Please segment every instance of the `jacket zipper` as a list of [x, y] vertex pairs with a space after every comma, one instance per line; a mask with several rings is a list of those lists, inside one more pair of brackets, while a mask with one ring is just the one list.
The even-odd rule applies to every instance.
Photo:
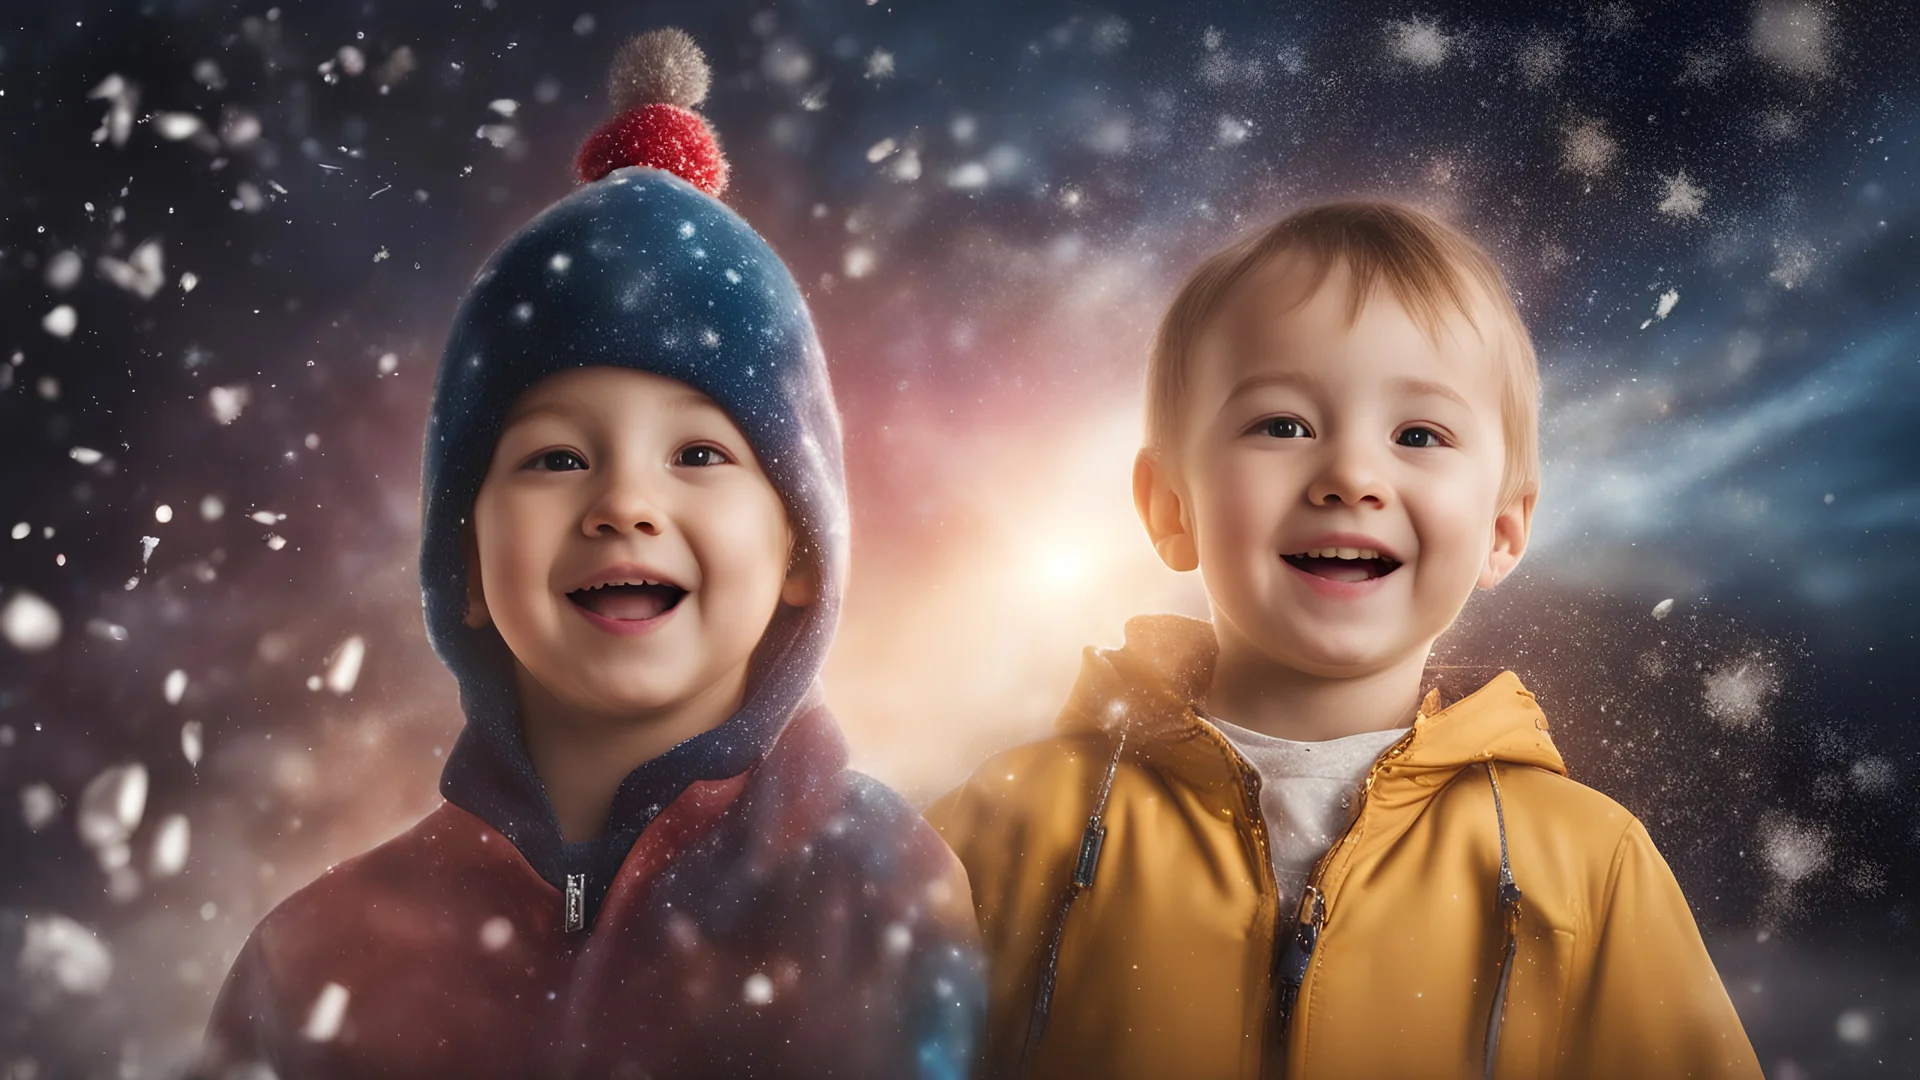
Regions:
[[[1334, 856], [1347, 844], [1360, 824], [1375, 781], [1385, 766], [1405, 752], [1415, 733], [1412, 728], [1378, 757], [1365, 779], [1354, 816], [1337, 841], [1317, 860], [1295, 911], [1291, 927], [1276, 927], [1273, 973], [1274, 1003], [1271, 1014], [1275, 1037], [1270, 1041], [1281, 1067], [1263, 1072], [1283, 1076], [1290, 1042], [1293, 1009], [1316, 954], [1317, 941], [1324, 924], [1327, 904], [1322, 882]], [[1264, 815], [1255, 819], [1261, 821], [1264, 836]]]
[[585, 927], [584, 909], [586, 874], [565, 874], [565, 887], [563, 897], [563, 922], [565, 931], [570, 933], [581, 930]]

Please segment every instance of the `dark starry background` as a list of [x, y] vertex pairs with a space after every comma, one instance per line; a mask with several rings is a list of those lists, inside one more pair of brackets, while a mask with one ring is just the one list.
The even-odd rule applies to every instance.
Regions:
[[1436, 656], [1436, 675], [1461, 684], [1511, 665], [1540, 693], [1574, 773], [1639, 813], [1680, 877], [1770, 1076], [1908, 1075], [1920, 1070], [1915, 706], [1920, 484], [1910, 433], [1920, 394], [1920, 18], [1907, 3], [1573, 4], [1536, 14], [1529, 5], [896, 3], [562, 5], [476, 0], [470, 3], [9, 5], [0, 17], [0, 1011], [0, 1076], [169, 1076], [185, 1058], [228, 961], [259, 914], [316, 873], [424, 814], [459, 712], [421, 630], [416, 574], [419, 447], [432, 370], [456, 299], [491, 247], [567, 188], [572, 149], [601, 117], [600, 74], [624, 35], [672, 22], [696, 34], [717, 72], [708, 111], [735, 165], [730, 200], [785, 254], [816, 308], [846, 419], [855, 526], [854, 580], [827, 684], [863, 767], [926, 801], [998, 747], [1042, 732], [1087, 642], [1113, 642], [1129, 612], [1203, 609], [1194, 583], [1158, 569], [1133, 523], [1126, 492], [1146, 335], [1182, 272], [1205, 252], [1307, 200], [1361, 192], [1406, 198], [1453, 218], [1486, 244], [1511, 275], [1543, 357], [1546, 488], [1529, 563], [1498, 595], [1475, 600]]

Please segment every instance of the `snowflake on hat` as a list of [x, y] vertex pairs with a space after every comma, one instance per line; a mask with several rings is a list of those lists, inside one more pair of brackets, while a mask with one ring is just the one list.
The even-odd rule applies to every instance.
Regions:
[[583, 145], [575, 162], [579, 182], [591, 184], [623, 166], [651, 167], [671, 172], [716, 198], [726, 187], [729, 169], [716, 138], [705, 119], [692, 109], [706, 99], [711, 77], [705, 57], [689, 34], [670, 27], [631, 38], [616, 54], [607, 89], [615, 115], [592, 133]]

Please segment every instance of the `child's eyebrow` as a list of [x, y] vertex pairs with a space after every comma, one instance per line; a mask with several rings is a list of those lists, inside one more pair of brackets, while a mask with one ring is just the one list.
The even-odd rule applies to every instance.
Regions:
[[1404, 376], [1390, 380], [1388, 386], [1394, 390], [1412, 396], [1436, 396], [1452, 401], [1464, 409], [1472, 409], [1462, 394], [1451, 387], [1435, 381]]
[[547, 416], [562, 420], [574, 420], [573, 411], [559, 401], [545, 401], [517, 408], [510, 412], [502, 424], [502, 431], [536, 417]]
[[669, 407], [682, 411], [698, 409], [714, 411], [726, 415], [725, 410], [705, 394], [690, 388], [674, 395], [668, 402]]
[[1269, 386], [1278, 386], [1294, 388], [1309, 393], [1315, 393], [1323, 389], [1323, 382], [1311, 373], [1299, 371], [1258, 372], [1243, 379], [1232, 387], [1225, 399], [1229, 403], [1246, 393]]

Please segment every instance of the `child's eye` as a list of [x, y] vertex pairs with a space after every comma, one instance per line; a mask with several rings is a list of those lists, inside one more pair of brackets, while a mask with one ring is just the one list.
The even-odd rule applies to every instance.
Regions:
[[1402, 431], [1396, 438], [1397, 445], [1419, 448], [1439, 447], [1445, 445], [1445, 441], [1439, 433], [1428, 427], [1412, 427]]
[[673, 460], [674, 465], [686, 467], [703, 467], [728, 463], [732, 460], [717, 447], [704, 444], [696, 444], [685, 448], [678, 452]]
[[1262, 422], [1258, 428], [1259, 433], [1277, 439], [1308, 438], [1310, 434], [1303, 422], [1296, 418], [1283, 416], [1271, 418]]
[[581, 456], [570, 450], [556, 449], [542, 452], [530, 460], [524, 467], [544, 471], [573, 471], [587, 468], [586, 463]]

